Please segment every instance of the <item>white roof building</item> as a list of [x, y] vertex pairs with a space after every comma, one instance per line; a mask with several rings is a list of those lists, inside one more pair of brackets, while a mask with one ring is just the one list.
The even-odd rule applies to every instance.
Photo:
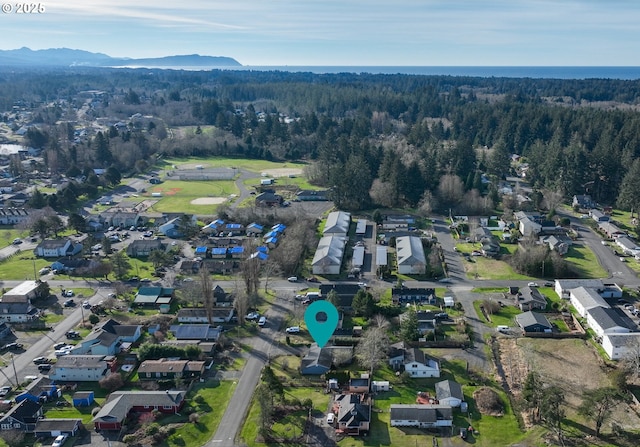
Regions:
[[323, 235], [330, 235], [347, 236], [351, 220], [351, 214], [346, 212], [341, 211], [337, 211], [329, 214], [327, 218], [323, 232]]
[[321, 238], [320, 240], [312, 262], [312, 270], [314, 274], [339, 274], [344, 253], [344, 248], [346, 240], [344, 237], [329, 235]]
[[386, 266], [388, 263], [388, 251], [387, 246], [380, 245], [376, 245], [376, 266]]
[[420, 238], [415, 236], [403, 236], [396, 239], [396, 246], [398, 269], [398, 273], [403, 274], [425, 274], [426, 270], [426, 260], [424, 250]]
[[605, 333], [602, 337], [602, 346], [609, 357], [613, 360], [617, 360], [622, 359], [629, 355], [637, 355], [637, 352], [640, 352], [640, 332], [633, 332], [631, 333], [611, 333], [609, 334]]
[[579, 287], [570, 291], [570, 301], [581, 317], [586, 317], [589, 310], [598, 307], [602, 307], [607, 308], [611, 306], [594, 290], [583, 287]]

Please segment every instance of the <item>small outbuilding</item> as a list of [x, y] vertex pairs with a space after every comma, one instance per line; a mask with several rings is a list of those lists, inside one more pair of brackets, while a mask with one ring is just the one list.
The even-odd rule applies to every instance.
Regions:
[[94, 391], [80, 391], [73, 394], [72, 398], [72, 402], [74, 407], [87, 407], [91, 406], [94, 402]]

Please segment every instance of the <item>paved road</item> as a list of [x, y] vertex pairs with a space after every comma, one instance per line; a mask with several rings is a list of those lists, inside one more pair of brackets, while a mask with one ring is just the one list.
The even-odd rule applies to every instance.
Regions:
[[[37, 375], [38, 371], [36, 366], [32, 362], [33, 359], [40, 356], [48, 356], [52, 351], [52, 345], [58, 342], [67, 341], [65, 333], [75, 327], [81, 322], [83, 315], [87, 318], [89, 311], [85, 310], [79, 305], [77, 308], [63, 320], [56, 325], [53, 331], [43, 331], [41, 338], [34, 343], [25, 351], [13, 356], [13, 363], [9, 365], [0, 371], [0, 386], [9, 384], [15, 387], [16, 375], [18, 382], [23, 382], [26, 375]], [[102, 288], [97, 291], [97, 293], [88, 300], [94, 304], [106, 298], [114, 289]]]
[[277, 299], [275, 304], [266, 312], [267, 322], [266, 326], [260, 329], [257, 335], [245, 341], [252, 347], [248, 354], [248, 359], [225, 413], [213, 438], [208, 445], [219, 447], [231, 447], [237, 445], [235, 440], [240, 431], [250, 404], [254, 390], [258, 383], [262, 369], [272, 356], [279, 355], [284, 348], [279, 346], [273, 341], [281, 329], [285, 314], [291, 309], [290, 301], [283, 299]]

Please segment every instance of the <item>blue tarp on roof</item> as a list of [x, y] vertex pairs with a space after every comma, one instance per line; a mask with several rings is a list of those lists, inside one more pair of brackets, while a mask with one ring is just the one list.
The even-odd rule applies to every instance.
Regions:
[[286, 228], [287, 227], [283, 224], [277, 224], [272, 227], [273, 232], [274, 231], [280, 233], [284, 232], [284, 231]]
[[198, 246], [200, 247], [196, 247], [195, 252], [197, 254], [206, 254], [207, 248], [206, 246]]
[[273, 231], [271, 231], [264, 235], [264, 238], [267, 239], [271, 237], [273, 237], [277, 235], [277, 232]]
[[262, 231], [264, 227], [263, 226], [256, 223], [250, 223], [247, 228], [250, 228], [255, 229], [259, 231]]
[[260, 260], [265, 261], [268, 259], [268, 255], [264, 253], [258, 251], [251, 255], [251, 259], [256, 258], [257, 258]]
[[276, 245], [278, 242], [278, 241], [277, 237], [273, 236], [273, 237], [268, 238], [264, 241], [268, 244], [272, 244]]
[[227, 253], [227, 249], [224, 247], [214, 247], [216, 248], [212, 248], [211, 251], [212, 255], [224, 255]]
[[213, 221], [208, 225], [211, 227], [215, 227], [219, 226], [224, 225], [224, 221], [220, 219], [218, 219]]
[[258, 248], [257, 246], [257, 251], [260, 252], [264, 253], [268, 253], [269, 250], [268, 247], [264, 246], [259, 246]]
[[235, 223], [230, 223], [226, 225], [226, 228], [231, 230], [234, 229], [239, 229], [243, 226], [241, 224]]
[[234, 254], [239, 254], [244, 252], [244, 247], [233, 247], [229, 249], [229, 253]]

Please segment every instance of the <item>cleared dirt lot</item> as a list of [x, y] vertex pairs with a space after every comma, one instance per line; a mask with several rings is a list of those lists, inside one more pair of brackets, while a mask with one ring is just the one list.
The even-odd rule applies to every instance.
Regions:
[[[500, 351], [500, 358], [505, 377], [514, 395], [520, 394], [521, 386], [530, 370], [536, 370], [547, 383], [556, 385], [564, 390], [567, 406], [567, 418], [589, 426], [594, 425], [589, 421], [584, 421], [577, 413], [577, 409], [581, 402], [581, 397], [584, 389], [612, 386], [608, 376], [611, 372], [587, 340], [575, 339], [563, 339], [504, 338], [498, 340]], [[627, 430], [635, 430], [640, 424], [640, 416], [626, 404], [620, 404], [611, 419]], [[610, 431], [610, 425], [606, 424], [603, 431]]]

